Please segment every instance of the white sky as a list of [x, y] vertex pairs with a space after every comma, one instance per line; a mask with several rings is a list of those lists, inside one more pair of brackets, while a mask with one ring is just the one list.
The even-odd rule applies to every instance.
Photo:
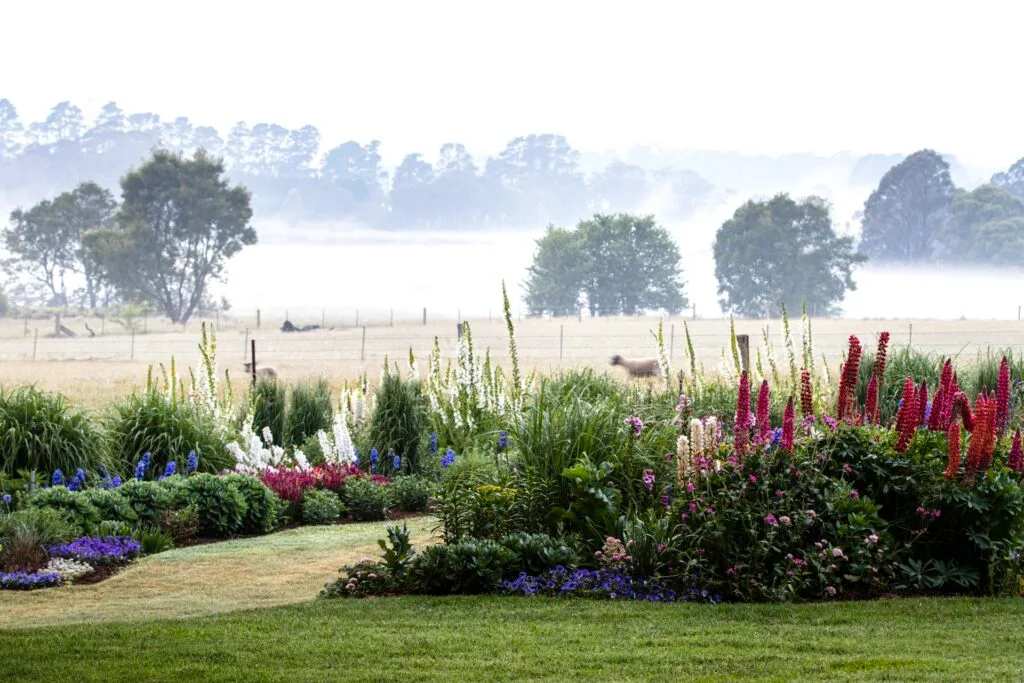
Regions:
[[327, 144], [379, 138], [388, 163], [413, 150], [432, 156], [443, 142], [461, 141], [477, 152], [494, 153], [516, 134], [562, 132], [578, 149], [624, 151], [636, 143], [757, 152], [907, 152], [929, 146], [971, 163], [1004, 168], [1021, 156], [1020, 30], [1024, 5], [1013, 0], [958, 2], [895, 0], [793, 1], [629, 1], [507, 0], [384, 2], [178, 0], [170, 3], [5, 0], [0, 11], [0, 96], [12, 100], [25, 119], [40, 119], [54, 103], [69, 98], [92, 116], [105, 101], [116, 100], [126, 111], [154, 111], [166, 119], [185, 114], [196, 124], [214, 124], [224, 134], [236, 120], [318, 126]]

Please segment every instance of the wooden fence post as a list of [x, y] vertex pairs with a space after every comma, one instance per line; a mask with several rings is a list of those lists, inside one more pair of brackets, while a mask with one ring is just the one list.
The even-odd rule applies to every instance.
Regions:
[[255, 388], [257, 380], [256, 346], [256, 340], [252, 339], [250, 343], [251, 345], [251, 373], [252, 383]]
[[741, 357], [741, 369], [750, 372], [750, 356], [749, 335], [744, 334], [742, 335], [736, 335], [737, 344]]

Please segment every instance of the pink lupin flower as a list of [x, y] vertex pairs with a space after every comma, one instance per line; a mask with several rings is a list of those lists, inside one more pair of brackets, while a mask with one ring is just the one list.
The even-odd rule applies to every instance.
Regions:
[[1024, 469], [1024, 444], [1022, 444], [1022, 437], [1020, 429], [1016, 429], [1007, 463], [1007, 467], [1020, 474]]
[[997, 405], [996, 420], [998, 433], [1002, 434], [1007, 428], [1009, 421], [1010, 376], [1010, 364], [1004, 355], [1000, 364], [998, 378], [996, 397]]
[[755, 419], [757, 440], [761, 443], [767, 442], [771, 439], [770, 412], [770, 392], [769, 385], [766, 379], [760, 385], [757, 403], [757, 410]]
[[783, 418], [783, 425], [781, 443], [781, 449], [785, 452], [792, 452], [794, 445], [795, 417], [795, 410], [793, 396], [791, 395], [788, 399]]
[[750, 386], [748, 373], [745, 369], [741, 375], [740, 380], [737, 401], [736, 419], [734, 421], [734, 449], [738, 457], [742, 457], [746, 452], [749, 439], [749, 429], [743, 417], [749, 413], [750, 403]]

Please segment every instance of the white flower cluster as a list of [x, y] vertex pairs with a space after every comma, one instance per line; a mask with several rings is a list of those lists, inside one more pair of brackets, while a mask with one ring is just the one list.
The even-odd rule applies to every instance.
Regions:
[[284, 448], [273, 443], [273, 436], [269, 427], [264, 427], [262, 431], [262, 438], [253, 431], [253, 414], [250, 410], [241, 429], [240, 437], [245, 449], [234, 441], [227, 444], [227, 449], [236, 458], [236, 471], [260, 471], [285, 467], [291, 464], [303, 470], [309, 469], [309, 463], [302, 450], [296, 449], [289, 460]]
[[348, 422], [346, 406], [343, 400], [339, 411], [335, 413], [332, 426], [332, 436], [320, 429], [317, 433], [317, 438], [326, 462], [331, 463], [359, 465], [356, 456], [356, 452], [347, 423]]
[[59, 574], [64, 582], [70, 582], [92, 572], [95, 569], [87, 563], [67, 558], [52, 558], [43, 571], [46, 572], [53, 572]]
[[482, 364], [479, 357], [474, 355], [472, 337], [468, 323], [464, 323], [463, 336], [456, 343], [456, 364], [453, 371], [450, 361], [442, 373], [440, 342], [435, 338], [433, 350], [429, 358], [426, 385], [426, 394], [431, 412], [444, 424], [459, 428], [465, 427], [472, 430], [483, 414], [505, 415], [510, 406], [510, 385], [500, 367], [492, 363], [489, 348], [486, 352]]

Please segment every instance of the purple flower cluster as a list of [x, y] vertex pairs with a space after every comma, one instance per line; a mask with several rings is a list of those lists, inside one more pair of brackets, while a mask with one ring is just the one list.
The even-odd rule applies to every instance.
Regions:
[[622, 567], [612, 567], [597, 569], [579, 569], [571, 570], [559, 565], [537, 576], [521, 573], [515, 580], [502, 582], [502, 593], [528, 596], [571, 597], [591, 597], [618, 600], [640, 600], [654, 602], [704, 601], [715, 603], [721, 601], [721, 596], [709, 594], [707, 590], [694, 587], [684, 587], [672, 581], [656, 579], [634, 579]]
[[112, 564], [126, 561], [138, 555], [141, 550], [141, 544], [130, 536], [118, 536], [94, 537], [84, 536], [65, 544], [52, 545], [48, 549], [50, 556], [57, 558], [67, 558], [94, 564]]
[[4, 573], [0, 572], [0, 588], [9, 589], [31, 590], [32, 589], [50, 587], [60, 585], [61, 581], [61, 577], [59, 573], [55, 572], [34, 572], [30, 573], [24, 570], [10, 573]]

